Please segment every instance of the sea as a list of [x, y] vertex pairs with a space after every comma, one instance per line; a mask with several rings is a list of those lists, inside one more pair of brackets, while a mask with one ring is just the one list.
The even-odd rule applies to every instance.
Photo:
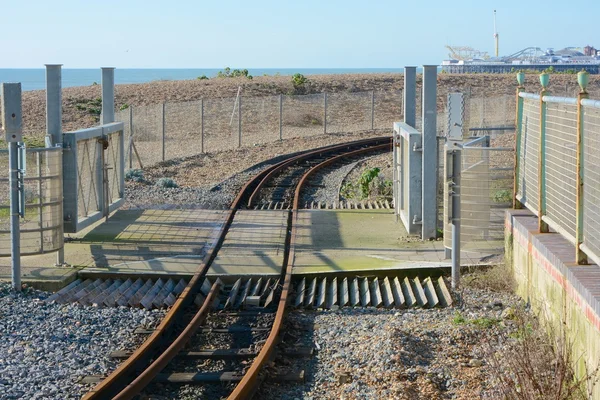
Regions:
[[[143, 83], [164, 80], [190, 80], [205, 75], [210, 78], [216, 76], [221, 69], [117, 69], [115, 71], [115, 84], [122, 84]], [[249, 74], [253, 76], [274, 75], [290, 76], [296, 73], [308, 75], [367, 73], [402, 73], [404, 68], [252, 68], [248, 68]], [[41, 90], [45, 89], [45, 69], [0, 69], [0, 83], [21, 82], [23, 91]], [[101, 83], [101, 68], [96, 69], [62, 69], [62, 87], [86, 86]]]

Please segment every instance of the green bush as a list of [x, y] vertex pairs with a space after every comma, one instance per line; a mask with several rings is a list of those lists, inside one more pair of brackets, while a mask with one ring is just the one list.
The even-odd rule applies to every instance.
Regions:
[[496, 203], [507, 203], [512, 201], [512, 191], [505, 189], [503, 190], [499, 190], [494, 193], [493, 197], [493, 201]]
[[248, 79], [253, 79], [252, 75], [250, 75], [248, 70], [246, 69], [241, 70], [237, 69], [232, 70], [228, 67], [227, 66], [224, 70], [220, 71], [217, 73], [217, 77], [221, 78], [238, 77], [244, 77]]
[[122, 111], [128, 109], [129, 107], [130, 106], [126, 103], [122, 105], [121, 105], [119, 109]]
[[178, 186], [174, 180], [170, 178], [160, 178], [156, 183], [157, 186], [163, 188], [177, 188]]
[[363, 198], [368, 198], [370, 193], [370, 185], [373, 180], [379, 176], [380, 169], [376, 167], [374, 168], [368, 169], [363, 172], [359, 180], [359, 185], [362, 197]]
[[139, 182], [143, 182], [145, 181], [143, 171], [140, 169], [130, 169], [125, 172], [125, 180], [130, 181]]
[[209, 79], [206, 75], [203, 75], [196, 78], [199, 80], [207, 80]]
[[292, 80], [293, 90], [292, 94], [302, 94], [306, 92], [307, 90], [308, 79], [303, 75], [299, 73], [297, 73], [292, 76]]

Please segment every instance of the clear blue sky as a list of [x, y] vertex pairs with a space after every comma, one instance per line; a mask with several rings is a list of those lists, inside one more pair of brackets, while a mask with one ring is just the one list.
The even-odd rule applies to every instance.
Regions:
[[596, 24], [600, 15], [600, 1], [583, 2], [506, 0], [495, 2], [480, 1], [322, 0], [278, 1], [160, 0], [0, 0], [0, 68], [40, 68], [45, 63], [63, 63], [65, 68], [95, 68], [101, 66], [115, 66], [121, 68], [220, 68], [225, 66], [252, 68], [332, 68], [401, 67], [405, 65], [438, 64], [448, 56], [444, 44], [465, 45], [493, 53], [493, 10], [497, 9], [501, 54], [509, 54], [530, 46], [561, 48], [567, 46], [600, 45], [600, 32]]

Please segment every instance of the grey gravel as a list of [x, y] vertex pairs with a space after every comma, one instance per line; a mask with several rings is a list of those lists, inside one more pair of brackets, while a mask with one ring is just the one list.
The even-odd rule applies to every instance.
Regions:
[[339, 168], [328, 169], [325, 173], [317, 174], [311, 182], [311, 186], [306, 188], [303, 195], [302, 203], [309, 202], [318, 202], [331, 203], [339, 201], [339, 193], [340, 187], [345, 178], [355, 166], [358, 162], [352, 162], [347, 164], [339, 166], [335, 166]]
[[0, 399], [78, 399], [93, 386], [78, 383], [82, 377], [90, 375], [107, 374], [116, 367], [116, 362], [108, 358], [109, 352], [124, 349], [129, 350], [137, 345], [140, 339], [133, 335], [134, 329], [139, 326], [154, 327], [164, 315], [164, 311], [156, 310], [150, 311], [122, 307], [116, 308], [86, 307], [74, 304], [49, 304], [43, 301], [51, 294], [26, 288], [21, 294], [11, 291], [9, 284], [0, 282]]
[[[305, 370], [307, 380], [302, 384], [278, 384], [266, 381], [261, 387], [257, 397], [263, 399], [423, 399], [436, 398], [461, 399], [478, 398], [491, 390], [492, 383], [487, 372], [486, 349], [491, 340], [501, 344], [509, 340], [513, 331], [509, 321], [502, 320], [501, 315], [507, 306], [518, 307], [520, 299], [512, 294], [470, 289], [463, 293], [464, 302], [461, 306], [441, 309], [420, 309], [390, 310], [370, 308], [345, 308], [334, 311], [296, 311], [287, 315], [283, 346], [313, 345], [316, 353], [311, 359], [286, 359], [280, 356], [276, 361], [276, 369]], [[490, 327], [477, 326], [469, 321], [482, 320], [494, 321]], [[455, 323], [457, 312], [468, 322]]]
[[270, 165], [262, 165], [237, 174], [214, 186], [190, 187], [164, 188], [156, 186], [151, 180], [142, 183], [134, 182], [127, 182], [126, 189], [126, 202], [123, 208], [134, 209], [228, 209], [239, 191], [248, 180]]

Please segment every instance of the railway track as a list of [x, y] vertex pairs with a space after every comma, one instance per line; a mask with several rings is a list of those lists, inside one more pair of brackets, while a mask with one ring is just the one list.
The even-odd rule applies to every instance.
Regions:
[[[152, 382], [181, 383], [228, 382], [237, 383], [229, 395], [230, 399], [250, 399], [264, 377], [261, 372], [274, 355], [286, 308], [292, 297], [292, 270], [298, 214], [301, 204], [301, 191], [315, 173], [345, 159], [391, 148], [391, 137], [381, 137], [334, 145], [292, 156], [264, 170], [245, 184], [231, 205], [214, 247], [208, 250], [196, 273], [175, 300], [167, 314], [158, 326], [148, 333], [146, 340], [133, 353], [120, 353], [120, 358], [126, 358], [122, 364], [85, 395], [83, 399], [132, 399]], [[219, 279], [210, 283], [205, 276], [224, 240], [238, 210], [257, 208], [257, 204], [281, 204], [280, 209], [290, 209], [281, 278], [225, 282]], [[214, 348], [220, 334], [246, 335], [244, 341], [237, 337], [224, 348]], [[96, 297], [112, 285], [98, 283], [93, 295], [85, 294], [85, 298]], [[305, 355], [311, 353], [305, 349], [289, 349], [290, 355]], [[192, 360], [218, 360], [217, 368], [206, 363], [188, 362]], [[270, 375], [269, 379], [295, 379], [289, 376], [281, 377]], [[302, 379], [301, 373], [295, 378]]]

